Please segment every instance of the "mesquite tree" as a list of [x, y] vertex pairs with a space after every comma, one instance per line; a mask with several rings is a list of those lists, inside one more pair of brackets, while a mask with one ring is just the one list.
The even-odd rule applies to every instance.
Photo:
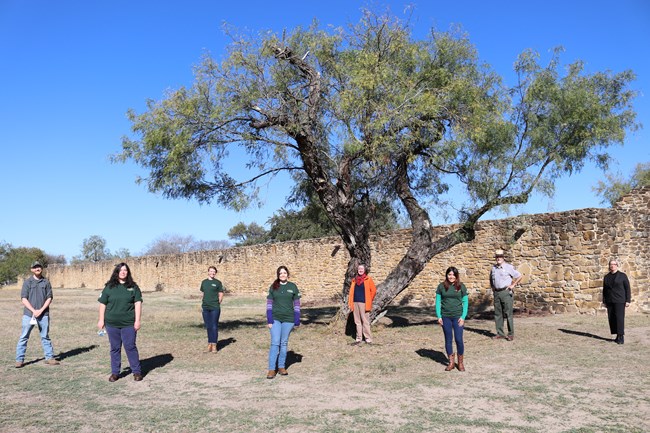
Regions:
[[[516, 85], [509, 87], [486, 65], [479, 63], [476, 51], [464, 33], [431, 31], [427, 39], [415, 40], [408, 24], [392, 16], [365, 12], [358, 23], [339, 29], [323, 29], [317, 23], [277, 35], [270, 32], [254, 37], [241, 37], [231, 34], [232, 42], [220, 63], [207, 55], [196, 69], [194, 86], [170, 92], [162, 101], [149, 101], [145, 113], [129, 112], [135, 138], [123, 138], [122, 151], [113, 157], [115, 161], [133, 160], [149, 172], [143, 180], [151, 191], [173, 198], [190, 198], [239, 210], [259, 201], [258, 181], [286, 170], [298, 183], [308, 179], [351, 257], [342, 287], [341, 313], [347, 312], [346, 294], [358, 261], [370, 264], [369, 227], [377, 208], [372, 204], [389, 199], [407, 213], [412, 229], [412, 240], [402, 259], [379, 285], [371, 316], [375, 317], [418, 275], [433, 256], [475, 238], [475, 224], [486, 212], [497, 207], [525, 203], [533, 191], [551, 192], [556, 177], [578, 171], [590, 158], [603, 166], [607, 161], [606, 147], [623, 142], [626, 132], [637, 127], [629, 83], [635, 78], [631, 71], [585, 73], [581, 61], [561, 67], [558, 48], [547, 65], [540, 65], [538, 54], [527, 50], [515, 61]], [[458, 211], [460, 226], [442, 237], [435, 237], [428, 210], [447, 206]], [[226, 170], [225, 161], [245, 154], [248, 177], [237, 177]]]

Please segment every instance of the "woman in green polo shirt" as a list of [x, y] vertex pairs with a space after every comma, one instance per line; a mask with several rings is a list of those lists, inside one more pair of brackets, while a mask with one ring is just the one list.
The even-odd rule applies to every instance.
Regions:
[[458, 269], [452, 266], [447, 269], [445, 273], [446, 277], [444, 281], [438, 285], [436, 292], [436, 314], [438, 318], [438, 323], [442, 326], [445, 339], [445, 346], [449, 359], [449, 363], [445, 370], [446, 371], [454, 370], [455, 364], [452, 339], [455, 339], [458, 356], [458, 367], [459, 371], [465, 371], [464, 362], [464, 348], [463, 335], [464, 323], [468, 310], [468, 295], [467, 290], [464, 284], [460, 282], [459, 273]]
[[137, 332], [141, 327], [142, 295], [140, 289], [133, 280], [130, 269], [127, 264], [122, 262], [116, 265], [98, 300], [100, 304], [98, 326], [100, 330], [105, 328], [109, 338], [111, 363], [111, 374], [108, 379], [110, 383], [118, 380], [121, 369], [121, 348], [124, 347], [135, 382], [143, 379], [136, 341]]
[[218, 323], [220, 315], [220, 305], [223, 299], [224, 293], [224, 289], [222, 284], [219, 280], [215, 278], [217, 271], [216, 267], [210, 266], [208, 269], [208, 278], [201, 283], [200, 291], [203, 292], [202, 307], [202, 315], [204, 320], [204, 324], [207, 331], [208, 343], [207, 352], [217, 353], [218, 333]]
[[273, 379], [276, 375], [276, 362], [278, 367], [277, 373], [284, 376], [288, 375], [286, 368], [287, 348], [289, 335], [294, 327], [300, 325], [300, 293], [297, 287], [294, 283], [288, 281], [289, 272], [286, 266], [280, 266], [277, 270], [277, 278], [269, 289], [267, 300], [267, 323], [270, 330], [271, 338], [271, 343], [269, 353], [267, 379]]

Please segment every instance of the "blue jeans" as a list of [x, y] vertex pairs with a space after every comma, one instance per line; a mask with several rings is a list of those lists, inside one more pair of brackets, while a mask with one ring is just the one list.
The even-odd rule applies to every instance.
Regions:
[[218, 344], [218, 325], [220, 314], [220, 309], [207, 309], [203, 308], [202, 313], [206, 330], [207, 328], [208, 343], [214, 344]]
[[121, 370], [121, 349], [123, 344], [131, 370], [133, 374], [141, 374], [141, 368], [138, 351], [136, 343], [137, 332], [133, 326], [129, 326], [120, 328], [105, 326], [108, 335], [110, 346], [111, 369], [111, 373], [115, 375], [119, 375]]
[[[49, 315], [42, 315], [37, 319], [37, 325], [40, 332], [41, 342], [46, 360], [52, 359], [54, 357], [52, 344], [49, 335]], [[22, 320], [22, 331], [16, 347], [16, 361], [20, 363], [24, 361], [28, 340], [32, 329], [34, 325], [30, 325], [31, 316], [23, 315]]]
[[281, 322], [275, 319], [271, 328], [270, 327], [271, 343], [269, 354], [269, 370], [275, 370], [277, 360], [277, 368], [285, 368], [287, 353], [288, 338], [294, 326], [294, 322]]
[[463, 327], [458, 324], [458, 317], [455, 318], [443, 317], [443, 329], [445, 340], [445, 346], [447, 354], [449, 355], [453, 354], [453, 346], [452, 339], [455, 339], [457, 350], [458, 355], [464, 355], [463, 331]]

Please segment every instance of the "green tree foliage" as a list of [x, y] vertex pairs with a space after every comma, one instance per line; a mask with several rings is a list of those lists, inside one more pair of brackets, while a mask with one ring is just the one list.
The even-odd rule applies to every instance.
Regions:
[[626, 180], [620, 174], [616, 175], [610, 173], [606, 174], [606, 181], [599, 181], [597, 186], [592, 189], [603, 198], [601, 203], [610, 205], [611, 206], [623, 196], [629, 193], [632, 189], [644, 186], [650, 186], [650, 163], [640, 163], [635, 166], [635, 169], [631, 176]]
[[[299, 27], [279, 35], [269, 32], [250, 37], [229, 33], [233, 40], [221, 62], [206, 56], [196, 70], [194, 86], [169, 92], [162, 101], [149, 101], [144, 113], [129, 112], [135, 138], [123, 138], [121, 153], [113, 161], [133, 161], [149, 172], [143, 180], [150, 190], [170, 198], [187, 198], [240, 210], [259, 201], [259, 182], [280, 172], [292, 173], [297, 182], [306, 177], [351, 257], [342, 290], [343, 300], [358, 261], [371, 262], [369, 235], [377, 210], [373, 203], [387, 202], [404, 210], [411, 223], [412, 241], [401, 260], [380, 284], [371, 315], [375, 316], [403, 291], [434, 256], [475, 237], [475, 223], [491, 209], [525, 203], [534, 190], [551, 194], [555, 178], [579, 171], [589, 159], [605, 167], [608, 145], [623, 142], [627, 131], [637, 127], [629, 84], [634, 78], [632, 71], [587, 73], [580, 61], [563, 66], [558, 48], [547, 64], [541, 64], [537, 53], [525, 50], [514, 63], [517, 82], [509, 87], [488, 66], [480, 62], [475, 48], [464, 33], [431, 31], [426, 39], [414, 39], [409, 24], [391, 16], [365, 12], [360, 21], [345, 28]], [[462, 225], [442, 237], [434, 232], [429, 209], [456, 209]], [[226, 168], [225, 161], [245, 159], [246, 170], [235, 172]]]
[[236, 242], [236, 245], [253, 245], [267, 242], [269, 239], [267, 230], [263, 227], [254, 222], [248, 225], [242, 222], [240, 222], [231, 228], [228, 232], [228, 237]]
[[39, 261], [45, 268], [48, 265], [47, 256], [41, 249], [33, 247], [13, 247], [9, 244], [4, 243], [0, 245], [0, 285], [15, 283], [20, 275], [29, 275], [31, 265], [33, 261]]
[[82, 243], [82, 248], [80, 257], [81, 261], [87, 261], [96, 262], [112, 258], [109, 250], [106, 246], [106, 240], [102, 237], [98, 235], [93, 235], [88, 238], [84, 239]]
[[[302, 207], [298, 210], [283, 208], [279, 209], [267, 222], [270, 227], [265, 242], [280, 242], [338, 235], [337, 228], [330, 220], [325, 209], [320, 201], [311, 184], [306, 178], [298, 182], [287, 202], [290, 207]], [[399, 227], [396, 211], [388, 201], [379, 202], [372, 198], [372, 207], [376, 213], [370, 222], [370, 232], [373, 233], [395, 229]], [[364, 208], [358, 208], [357, 212], [363, 212]], [[357, 215], [357, 218], [364, 218], [364, 215]]]

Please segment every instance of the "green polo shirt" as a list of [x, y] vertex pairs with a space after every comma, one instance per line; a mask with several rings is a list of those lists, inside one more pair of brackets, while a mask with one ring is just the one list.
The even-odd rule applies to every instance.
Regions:
[[285, 284], [280, 284], [278, 288], [275, 291], [271, 285], [267, 299], [273, 300], [272, 313], [273, 319], [282, 322], [294, 322], [294, 310], [293, 303], [295, 299], [299, 299], [301, 296], [297, 287], [293, 282], [288, 282]]
[[122, 328], [135, 325], [135, 302], [143, 302], [141, 291], [137, 285], [128, 288], [122, 284], [113, 287], [105, 286], [98, 300], [102, 304], [106, 305], [105, 318], [105, 324], [112, 327], [118, 328]]
[[441, 299], [441, 317], [460, 318], [463, 312], [463, 305], [462, 298], [468, 295], [465, 285], [461, 283], [460, 290], [456, 291], [455, 287], [452, 284], [446, 291], [442, 282], [440, 283], [436, 291], [436, 295], [440, 295]]
[[204, 293], [202, 303], [202, 308], [212, 310], [220, 309], [219, 294], [224, 292], [224, 288], [221, 282], [217, 279], [205, 279], [201, 284], [200, 291]]

